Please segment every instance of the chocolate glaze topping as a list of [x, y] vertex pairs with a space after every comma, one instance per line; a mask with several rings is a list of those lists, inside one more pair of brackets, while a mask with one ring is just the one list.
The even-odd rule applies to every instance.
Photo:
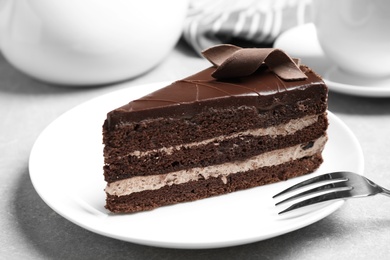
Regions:
[[[278, 66], [273, 60], [270, 65], [266, 66], [262, 65], [257, 68], [247, 76], [238, 76], [234, 78], [224, 78], [220, 79], [214, 78], [217, 67], [211, 67], [189, 77], [175, 82], [168, 86], [127, 104], [108, 113], [106, 127], [112, 128], [123, 123], [163, 117], [190, 117], [202, 111], [211, 107], [216, 108], [227, 108], [231, 106], [254, 106], [260, 110], [268, 110], [278, 105], [287, 103], [296, 100], [298, 95], [311, 95], [303, 89], [315, 89], [320, 86], [326, 88], [322, 79], [307, 67], [301, 65], [299, 70], [305, 77], [300, 76], [299, 79], [284, 79], [275, 73], [275, 66], [279, 70], [285, 70], [286, 66]], [[218, 60], [219, 55], [213, 55], [216, 56], [210, 59], [216, 64], [223, 64], [223, 59]], [[224, 53], [233, 52], [233, 48], [223, 48]], [[272, 71], [269, 67], [273, 67]]]

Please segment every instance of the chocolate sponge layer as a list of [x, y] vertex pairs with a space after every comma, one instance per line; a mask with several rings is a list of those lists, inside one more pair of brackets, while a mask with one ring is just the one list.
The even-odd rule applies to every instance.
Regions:
[[240, 190], [251, 188], [258, 186], [277, 182], [306, 174], [317, 169], [322, 162], [322, 158], [320, 152], [312, 157], [308, 157], [271, 167], [266, 167], [253, 171], [234, 174], [228, 177], [226, 185], [220, 178], [212, 178], [200, 180], [178, 185], [166, 186], [157, 190], [150, 190], [139, 192], [124, 196], [118, 196], [107, 194], [106, 204], [106, 208], [113, 212], [120, 213], [129, 213], [153, 209], [161, 206], [174, 204], [184, 202], [188, 202], [218, 195], [225, 194]]
[[199, 167], [204, 167], [236, 160], [240, 160], [277, 149], [280, 149], [300, 144], [305, 145], [323, 135], [328, 125], [327, 119], [325, 115], [321, 115], [316, 123], [301, 130], [291, 135], [274, 137], [268, 136], [260, 136], [256, 137], [250, 136], [240, 136], [236, 138], [216, 143], [211, 143], [190, 148], [177, 150], [171, 154], [167, 154], [162, 151], [152, 152], [142, 157], [134, 156], [126, 156], [111, 158], [107, 161], [110, 163], [104, 167], [105, 179], [108, 183], [136, 176], [143, 176], [160, 174], [192, 168]]

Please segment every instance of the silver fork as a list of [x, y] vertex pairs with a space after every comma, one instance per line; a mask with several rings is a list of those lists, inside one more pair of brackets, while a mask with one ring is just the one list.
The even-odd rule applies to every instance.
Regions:
[[289, 197], [275, 204], [275, 206], [311, 195], [318, 195], [296, 203], [278, 213], [281, 214], [303, 207], [326, 201], [337, 199], [345, 199], [350, 198], [365, 197], [381, 193], [390, 197], [390, 190], [381, 187], [365, 177], [351, 172], [336, 172], [325, 174], [303, 181], [284, 190], [273, 196], [273, 199], [301, 188], [310, 187], [307, 185], [317, 185], [316, 187], [310, 189]]

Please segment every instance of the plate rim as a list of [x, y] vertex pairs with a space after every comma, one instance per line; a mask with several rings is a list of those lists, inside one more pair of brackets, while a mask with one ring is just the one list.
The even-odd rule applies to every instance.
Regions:
[[356, 86], [338, 82], [336, 82], [326, 78], [322, 78], [330, 90], [332, 90], [335, 92], [349, 95], [361, 97], [382, 98], [389, 98], [390, 96], [390, 88], [387, 89], [382, 87], [378, 87], [372, 86], [373, 87], [365, 86]]
[[[37, 171], [35, 162], [37, 148], [45, 137], [45, 135], [56, 123], [61, 122], [65, 116], [85, 107], [91, 106], [95, 102], [101, 101], [112, 96], [116, 96], [124, 92], [130, 92], [134, 88], [146, 88], [151, 91], [159, 89], [161, 87], [165, 86], [166, 82], [156, 82], [135, 86], [131, 86], [101, 95], [91, 99], [78, 105], [59, 116], [44, 129], [35, 141], [30, 153], [29, 162], [29, 174], [34, 188], [43, 201], [54, 211], [66, 219], [85, 229], [101, 235], [129, 242], [145, 245], [171, 248], [194, 249], [216, 248], [240, 245], [263, 240], [278, 236], [304, 227], [312, 224], [326, 217], [338, 209], [344, 204], [344, 200], [335, 201], [319, 210], [323, 210], [328, 211], [321, 215], [310, 215], [311, 219], [298, 227], [295, 226], [277, 233], [270, 234], [266, 236], [249, 237], [245, 239], [237, 240], [232, 240], [216, 241], [212, 243], [187, 243], [167, 242], [148, 239], [143, 239], [113, 234], [104, 229], [98, 229], [94, 228], [82, 221], [73, 218], [69, 214], [65, 213], [53, 204], [41, 188], [36, 178]], [[362, 149], [356, 137], [348, 126], [339, 118], [328, 110], [328, 113], [330, 122], [335, 122], [344, 129], [358, 150], [356, 151], [359, 156], [359, 174], [363, 174], [364, 164], [364, 159]], [[149, 92], [140, 91], [145, 95]]]

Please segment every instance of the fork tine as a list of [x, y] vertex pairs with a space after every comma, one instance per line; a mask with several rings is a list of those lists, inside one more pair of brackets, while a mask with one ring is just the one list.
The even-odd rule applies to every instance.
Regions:
[[293, 200], [298, 199], [305, 196], [309, 194], [314, 194], [312, 193], [328, 190], [326, 191], [331, 191], [335, 189], [340, 188], [350, 189], [350, 187], [346, 187], [344, 183], [348, 180], [346, 179], [338, 179], [337, 182], [324, 184], [324, 185], [310, 189], [306, 191], [302, 192], [287, 198], [281, 201], [276, 203], [275, 206], [281, 205], [282, 204]]
[[299, 208], [304, 207], [322, 202], [325, 202], [330, 200], [346, 198], [350, 197], [350, 191], [348, 190], [342, 190], [344, 191], [340, 191], [323, 194], [315, 197], [310, 198], [292, 205], [286, 209], [278, 213], [279, 215]]
[[323, 181], [332, 180], [339, 178], [341, 178], [346, 179], [345, 174], [348, 174], [348, 172], [333, 172], [331, 173], [323, 174], [303, 181], [292, 186], [284, 190], [273, 196], [273, 198], [275, 198], [281, 195], [297, 189], [305, 186]]
[[275, 198], [281, 195], [289, 192], [294, 190], [305, 186], [311, 184], [316, 183], [320, 181], [324, 181], [328, 180], [333, 179], [331, 175], [329, 174], [324, 174], [306, 180], [292, 186], [280, 192], [273, 196], [273, 198]]

